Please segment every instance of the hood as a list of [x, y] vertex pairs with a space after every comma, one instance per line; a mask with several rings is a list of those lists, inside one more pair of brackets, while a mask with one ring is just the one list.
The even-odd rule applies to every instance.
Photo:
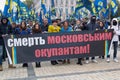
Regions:
[[111, 24], [113, 26], [119, 26], [119, 22], [117, 18], [113, 18]]
[[[1, 23], [5, 25], [7, 25], [9, 21], [7, 17], [2, 17], [1, 19]], [[3, 23], [4, 18], [5, 19], [8, 21], [5, 23]]]
[[91, 23], [96, 23], [96, 16], [92, 16], [91, 19]]

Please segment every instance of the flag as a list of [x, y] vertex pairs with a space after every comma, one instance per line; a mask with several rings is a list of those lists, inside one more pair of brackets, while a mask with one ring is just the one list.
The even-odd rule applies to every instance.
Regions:
[[79, 9], [80, 9], [85, 6], [84, 5], [83, 1], [85, 0], [77, 0], [76, 2], [75, 13], [77, 13]]
[[40, 24], [44, 23], [42, 21], [42, 12], [40, 10], [39, 20]]
[[66, 8], [66, 19], [69, 19], [68, 8]]
[[59, 8], [59, 17], [61, 18], [62, 17], [63, 9], [61, 8]]
[[4, 16], [9, 17], [9, 14], [12, 9], [11, 8], [12, 3], [11, 5], [12, 1], [13, 0], [6, 0], [3, 13]]
[[111, 3], [111, 9], [113, 17], [117, 12], [118, 8], [117, 0], [112, 0]]
[[51, 24], [52, 23], [51, 16], [51, 10], [49, 6], [49, 10], [48, 10], [46, 15], [44, 16], [48, 19], [48, 23]]
[[23, 16], [28, 16], [29, 10], [27, 5], [20, 1], [20, 15]]
[[82, 1], [84, 2], [85, 9], [86, 8], [90, 11], [92, 15], [95, 15], [97, 13], [96, 10], [93, 0], [86, 0]]
[[0, 9], [0, 17], [2, 17], [2, 11]]
[[51, 0], [51, 15], [55, 15], [56, 17], [56, 12], [55, 7], [54, 0]]
[[29, 10], [28, 17], [29, 15], [30, 20], [35, 20], [36, 16], [35, 9], [33, 9], [32, 6]]
[[12, 0], [6, 0], [4, 8], [3, 15], [4, 16], [8, 17], [8, 18], [11, 24], [12, 20], [12, 16], [11, 18], [12, 13], [11, 15], [12, 11]]
[[44, 16], [45, 15], [47, 11], [46, 12], [46, 7], [44, 1], [45, 0], [41, 0], [41, 7], [43, 11]]
[[51, 12], [49, 7], [48, 16], [48, 23], [51, 24], [52, 23], [51, 16]]
[[103, 1], [105, 0], [95, 0], [94, 3], [97, 13], [98, 12], [102, 10], [102, 8], [105, 8], [103, 7], [104, 3]]
[[14, 22], [18, 22], [19, 16], [20, 18], [20, 0], [12, 0], [12, 21]]
[[85, 8], [81, 10], [81, 16], [84, 17], [88, 16], [88, 10]]
[[109, 12], [109, 6], [107, 4], [107, 8], [103, 8], [102, 11], [102, 15], [104, 18], [108, 18]]
[[94, 3], [95, 9], [96, 7], [96, 12], [99, 13], [103, 8], [106, 9], [107, 9], [107, 0], [95, 0]]

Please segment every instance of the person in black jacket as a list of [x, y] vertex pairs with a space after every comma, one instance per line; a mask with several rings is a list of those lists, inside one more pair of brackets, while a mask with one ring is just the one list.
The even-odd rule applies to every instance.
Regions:
[[[0, 45], [3, 49], [3, 54], [1, 50], [0, 53], [1, 51], [0, 60], [0, 70], [1, 72], [3, 70], [2, 65], [2, 59], [3, 57], [5, 61], [6, 55], [6, 51], [3, 38], [5, 36], [12, 33], [12, 28], [9, 24], [8, 26], [9, 19], [8, 21], [7, 17], [2, 17], [1, 21], [0, 30]], [[12, 65], [9, 65], [9, 68], [16, 68]]]
[[48, 23], [48, 19], [44, 18], [43, 21], [43, 25], [42, 23], [41, 28], [42, 32], [48, 32], [48, 28], [49, 24]]
[[[105, 23], [103, 21], [99, 21], [98, 25], [99, 23], [99, 30], [104, 30], [105, 28]], [[104, 54], [103, 56], [100, 56], [98, 57], [104, 59]]]
[[[86, 25], [86, 29], [90, 31], [94, 31], [92, 32], [95, 33], [93, 32], [99, 29], [99, 26], [96, 22], [96, 16], [92, 16], [90, 21], [91, 22]], [[95, 57], [92, 57], [92, 62], [98, 63], [97, 62], [97, 60], [96, 62]], [[89, 57], [86, 58], [86, 62], [88, 65], [89, 61]]]

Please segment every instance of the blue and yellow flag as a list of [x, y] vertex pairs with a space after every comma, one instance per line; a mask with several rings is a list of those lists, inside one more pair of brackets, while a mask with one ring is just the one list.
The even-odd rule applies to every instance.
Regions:
[[20, 16], [20, 0], [12, 0], [12, 12], [13, 10], [12, 16], [13, 14], [12, 18], [13, 22], [17, 22]]
[[46, 12], [46, 8], [44, 0], [41, 0], [41, 7], [43, 11], [44, 16], [45, 15], [47, 11]]
[[27, 5], [20, 1], [20, 15], [23, 16], [28, 16], [29, 10]]
[[91, 13], [93, 15], [97, 13], [96, 10], [93, 0], [84, 0], [84, 4], [85, 8], [87, 8]]
[[94, 3], [96, 9], [97, 10], [95, 11], [99, 13], [103, 8], [107, 6], [107, 3], [106, 5], [107, 0], [95, 0]]
[[39, 21], [41, 25], [43, 23], [42, 16], [42, 12], [40, 10]]
[[9, 15], [12, 10], [11, 6], [12, 4], [12, 0], [6, 0], [3, 13], [5, 15], [3, 16], [9, 17]]
[[111, 9], [113, 17], [117, 12], [118, 8], [117, 0], [112, 0], [111, 3]]
[[0, 9], [0, 17], [2, 17], [2, 11]]
[[106, 12], [108, 7], [107, 6], [107, 0], [95, 0], [95, 1], [94, 4], [95, 2], [96, 11], [99, 13], [101, 10], [106, 9]]
[[12, 0], [6, 0], [4, 8], [3, 15], [4, 16], [8, 17], [8, 18], [11, 24], [12, 20], [12, 16], [11, 18], [12, 14]]
[[77, 0], [75, 9], [75, 13], [77, 13], [80, 9], [84, 7], [84, 3], [82, 2], [85, 0]]
[[104, 18], [108, 18], [109, 12], [109, 6], [107, 4], [107, 7], [102, 9], [102, 15]]
[[54, 0], [51, 0], [51, 15], [55, 15], [56, 17], [56, 13]]
[[52, 23], [51, 16], [51, 10], [49, 6], [49, 9], [46, 15], [47, 20], [48, 18], [48, 23], [51, 24]]

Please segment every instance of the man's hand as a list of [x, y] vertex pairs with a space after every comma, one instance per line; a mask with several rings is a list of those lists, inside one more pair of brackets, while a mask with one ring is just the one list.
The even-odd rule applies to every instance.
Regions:
[[96, 28], [96, 32], [97, 31], [100, 29]]
[[8, 35], [9, 34], [5, 34], [3, 35], [1, 36], [3, 37]]

